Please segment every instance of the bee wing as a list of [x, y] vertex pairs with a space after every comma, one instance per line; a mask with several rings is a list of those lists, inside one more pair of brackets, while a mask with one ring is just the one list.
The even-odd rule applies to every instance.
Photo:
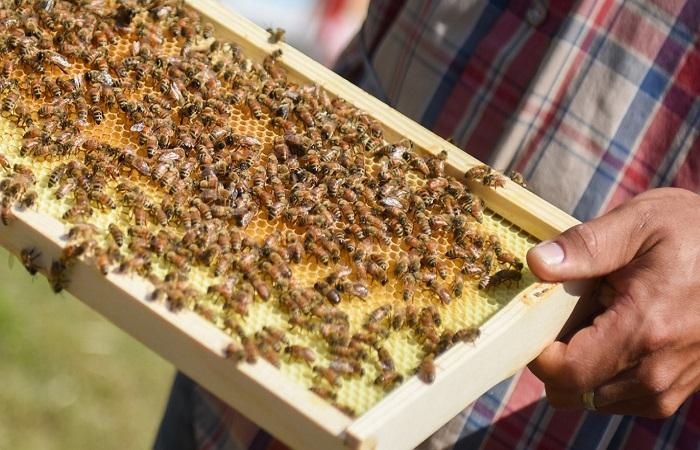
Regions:
[[140, 132], [144, 130], [145, 128], [145, 122], [141, 121], [136, 123], [131, 126], [130, 131], [135, 132]]
[[49, 59], [52, 63], [58, 66], [62, 69], [66, 69], [72, 67], [72, 64], [64, 57], [60, 54], [55, 52], [51, 52]]

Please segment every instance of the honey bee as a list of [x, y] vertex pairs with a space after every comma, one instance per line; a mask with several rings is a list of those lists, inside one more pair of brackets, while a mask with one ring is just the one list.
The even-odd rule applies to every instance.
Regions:
[[403, 376], [397, 372], [393, 371], [386, 372], [382, 372], [375, 380], [375, 385], [381, 386], [385, 391], [389, 391], [395, 386], [403, 382]]
[[313, 386], [308, 389], [317, 395], [325, 400], [336, 400], [337, 396], [337, 394], [333, 391], [324, 387], [318, 386]]
[[311, 348], [299, 345], [290, 345], [285, 348], [285, 353], [289, 355], [290, 359], [294, 361], [300, 361], [305, 362], [309, 364], [313, 363], [316, 359], [316, 354]]
[[491, 173], [493, 169], [489, 166], [485, 165], [481, 165], [479, 166], [475, 166], [469, 169], [465, 174], [465, 178], [468, 180], [473, 180], [482, 179]]
[[380, 368], [383, 372], [391, 372], [395, 370], [395, 364], [393, 359], [387, 350], [383, 347], [376, 347], [378, 362], [379, 362]]
[[322, 379], [329, 383], [331, 386], [335, 386], [337, 387], [341, 386], [340, 378], [340, 374], [330, 368], [319, 366], [314, 366], [313, 369], [316, 374]]
[[525, 188], [528, 186], [524, 177], [520, 172], [513, 170], [511, 170], [508, 175], [508, 176], [512, 181], [521, 186]]
[[246, 355], [245, 350], [241, 345], [233, 341], [225, 346], [223, 350], [224, 357], [233, 361], [237, 363], [244, 359]]
[[2, 100], [2, 112], [13, 113], [21, 101], [20, 98], [19, 93], [15, 92], [16, 91], [12, 91]]
[[110, 247], [106, 249], [101, 249], [96, 252], [94, 261], [99, 270], [103, 275], [107, 275], [111, 266], [120, 259], [121, 255], [117, 249], [113, 247]]
[[266, 30], [270, 35], [269, 39], [268, 41], [273, 44], [279, 43], [280, 42], [284, 42], [285, 32], [285, 30], [281, 28], [267, 28]]
[[258, 346], [258, 354], [275, 367], [280, 368], [281, 364], [278, 352], [273, 348], [266, 344], [262, 344]]
[[369, 315], [367, 320], [366, 325], [374, 324], [384, 320], [384, 319], [388, 318], [392, 310], [392, 304], [385, 304], [373, 310]]
[[68, 284], [67, 269], [66, 264], [60, 259], [58, 260], [53, 260], [49, 270], [48, 279], [52, 289], [54, 293], [59, 293], [63, 291]]
[[40, 266], [38, 266], [37, 261], [41, 256], [41, 252], [40, 252], [35, 248], [33, 247], [23, 248], [20, 254], [20, 258], [23, 265], [28, 272], [33, 276], [40, 270]]
[[91, 191], [89, 194], [89, 198], [94, 201], [96, 205], [102, 209], [104, 208], [115, 209], [117, 205], [112, 197], [107, 194], [103, 192], [95, 191]]
[[258, 101], [253, 95], [249, 95], [247, 99], [247, 104], [253, 117], [259, 120], [262, 119], [263, 113], [261, 105]]
[[325, 281], [321, 280], [314, 284], [314, 288], [322, 295], [332, 304], [336, 305], [340, 303], [341, 299], [340, 293]]
[[168, 251], [165, 256], [166, 260], [173, 266], [179, 270], [185, 272], [189, 270], [189, 263], [186, 257], [174, 251]]
[[337, 290], [342, 293], [347, 293], [358, 298], [363, 299], [367, 298], [369, 294], [369, 289], [367, 285], [362, 281], [358, 281], [354, 282], [349, 280], [344, 280], [337, 283], [336, 286]]
[[464, 288], [464, 280], [461, 274], [459, 273], [458, 272], [455, 276], [452, 286], [452, 295], [457, 298], [461, 298], [463, 294]]
[[20, 203], [20, 207], [24, 209], [30, 208], [33, 207], [37, 200], [38, 196], [36, 192], [30, 191], [32, 192], [26, 192], [22, 197]]
[[472, 343], [480, 336], [480, 332], [479, 328], [475, 327], [471, 327], [467, 328], [461, 329], [454, 333], [453, 342], [459, 342]]
[[438, 297], [443, 304], [448, 305], [452, 302], [452, 296], [449, 291], [445, 286], [441, 285], [436, 282], [432, 282], [428, 284], [428, 285]]
[[524, 266], [521, 260], [510, 253], [500, 250], [496, 250], [496, 254], [498, 261], [504, 264], [508, 264], [511, 268], [517, 271], [521, 271]]
[[425, 356], [421, 362], [417, 371], [419, 379], [425, 383], [430, 384], [435, 381], [435, 369], [434, 358], [432, 354], [428, 354], [430, 355]]
[[507, 269], [502, 269], [494, 274], [493, 273], [482, 288], [482, 283], [480, 280], [479, 287], [481, 289], [487, 289], [492, 287], [496, 287], [503, 284], [519, 283], [522, 278], [522, 274], [519, 270]]
[[116, 224], [112, 223], [108, 227], [108, 231], [111, 237], [115, 244], [119, 247], [123, 246], [124, 242], [124, 233]]

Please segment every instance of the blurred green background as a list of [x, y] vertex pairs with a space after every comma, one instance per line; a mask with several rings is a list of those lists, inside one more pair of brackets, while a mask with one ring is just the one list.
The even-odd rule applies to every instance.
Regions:
[[0, 249], [0, 449], [145, 449], [151, 447], [166, 401], [174, 370], [170, 364], [107, 321], [101, 316], [68, 294], [54, 295], [43, 276], [31, 277], [16, 259], [10, 265], [8, 252]]

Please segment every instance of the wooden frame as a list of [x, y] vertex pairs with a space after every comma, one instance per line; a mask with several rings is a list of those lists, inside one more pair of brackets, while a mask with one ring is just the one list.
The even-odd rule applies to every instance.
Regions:
[[[293, 448], [304, 449], [388, 449], [413, 448], [489, 388], [524, 366], [557, 336], [573, 309], [580, 293], [574, 286], [537, 283], [513, 300], [482, 327], [482, 336], [475, 345], [459, 344], [437, 359], [438, 376], [434, 384], [427, 386], [413, 377], [356, 420], [351, 419], [289, 379], [265, 361], [237, 366], [221, 356], [222, 349], [231, 338], [192, 312], [170, 313], [165, 306], [147, 301], [149, 283], [140, 278], [111, 273], [105, 277], [89, 263], [77, 262], [67, 290], [164, 357], [216, 395]], [[452, 174], [461, 176], [467, 169], [481, 163], [289, 46], [284, 43], [282, 60], [293, 79], [317, 83], [334, 95], [340, 96], [381, 121], [389, 140], [408, 137], [419, 147], [433, 153], [446, 149], [449, 153], [448, 166]], [[574, 225], [577, 221], [509, 180], [504, 188], [496, 190], [477, 185], [471, 187], [487, 201], [489, 208], [539, 239], [547, 239]], [[39, 263], [43, 268], [59, 256], [65, 244], [63, 225], [56, 220], [32, 211], [14, 211], [18, 219], [0, 230], [0, 244], [18, 256], [22, 248], [33, 246], [43, 251]], [[250, 57], [262, 57], [279, 47], [267, 43], [268, 33], [213, 0], [188, 0], [188, 4], [199, 11], [205, 20], [214, 23], [218, 36], [238, 43]]]

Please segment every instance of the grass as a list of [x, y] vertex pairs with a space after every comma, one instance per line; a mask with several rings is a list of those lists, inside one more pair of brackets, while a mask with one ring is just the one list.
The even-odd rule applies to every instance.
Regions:
[[174, 371], [171, 365], [68, 294], [54, 295], [43, 276], [31, 277], [17, 260], [8, 269], [8, 253], [0, 249], [0, 448], [27, 449], [141, 449], [150, 448], [161, 417]]

